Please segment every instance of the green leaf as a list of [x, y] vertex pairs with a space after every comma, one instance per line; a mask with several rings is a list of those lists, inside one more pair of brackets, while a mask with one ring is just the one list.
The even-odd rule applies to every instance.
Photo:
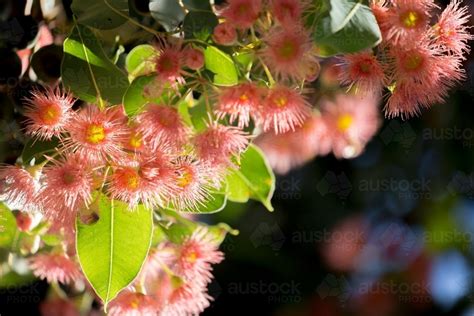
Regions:
[[135, 115], [141, 111], [146, 104], [150, 101], [144, 94], [144, 88], [154, 80], [155, 80], [155, 76], [151, 75], [152, 76], [142, 76], [137, 78], [132, 82], [130, 86], [126, 91], [122, 102], [127, 115], [131, 116]]
[[126, 69], [130, 75], [134, 78], [139, 76], [148, 74], [153, 71], [152, 64], [152, 58], [156, 53], [156, 49], [152, 45], [145, 44], [139, 45], [133, 48], [128, 54], [125, 61]]
[[234, 56], [234, 60], [237, 61], [238, 64], [242, 66], [243, 69], [247, 72], [249, 71], [252, 66], [255, 57], [253, 52], [241, 52], [243, 53], [239, 53]]
[[46, 154], [50, 154], [54, 152], [56, 147], [59, 145], [59, 141], [57, 138], [53, 138], [50, 140], [41, 140], [33, 138], [26, 143], [23, 149], [21, 157], [24, 164], [29, 164], [34, 157], [35, 159], [35, 164], [41, 163], [47, 159], [43, 156]]
[[0, 247], [9, 248], [13, 242], [17, 233], [17, 228], [15, 216], [12, 213], [3, 203], [0, 203]]
[[[236, 202], [245, 202], [250, 198], [261, 202], [269, 211], [273, 211], [273, 208], [271, 204], [271, 199], [273, 195], [275, 187], [275, 177], [263, 154], [259, 148], [254, 145], [250, 145], [246, 151], [240, 156], [240, 170], [234, 169], [228, 179], [228, 189], [229, 199], [230, 199]], [[237, 176], [240, 180], [233, 178]]]
[[373, 14], [368, 6], [364, 4], [362, 0], [326, 0], [325, 10], [319, 18], [314, 28], [314, 39], [320, 51], [319, 54], [323, 56], [329, 56], [342, 53], [353, 53], [376, 46], [381, 42], [382, 38], [380, 30], [376, 20]]
[[205, 129], [206, 127], [206, 123], [208, 120], [208, 113], [206, 105], [206, 101], [204, 97], [201, 97], [193, 106], [189, 108], [189, 114], [191, 118], [192, 123], [196, 131], [201, 131]]
[[151, 243], [153, 230], [152, 211], [141, 205], [134, 210], [130, 210], [126, 204], [119, 201], [111, 200], [103, 194], [99, 194], [93, 206], [98, 208], [100, 219], [92, 225], [83, 224], [77, 221], [77, 232], [76, 240], [77, 252], [82, 269], [86, 277], [98, 295], [106, 305], [123, 289], [129, 285], [138, 274], [146, 258]]
[[182, 101], [184, 102], [180, 102], [178, 106], [178, 112], [185, 123], [190, 126], [192, 125], [192, 121], [189, 110], [189, 103], [186, 101]]
[[212, 11], [211, 5], [209, 0], [183, 0], [183, 4], [187, 10], [195, 10]]
[[212, 34], [214, 29], [218, 24], [218, 20], [215, 14], [211, 12], [203, 11], [191, 11], [185, 16], [183, 27], [186, 39], [190, 39], [194, 38], [199, 39], [203, 41], [207, 40], [210, 35]]
[[114, 104], [121, 103], [123, 95], [128, 86], [128, 80], [126, 74], [114, 65], [106, 56], [100, 44], [91, 29], [80, 25], [76, 25], [69, 36], [64, 43], [64, 55], [61, 70], [62, 76], [62, 80], [66, 88], [70, 89], [74, 94], [85, 101], [93, 103], [100, 103], [104, 100]]
[[159, 22], [168, 32], [172, 31], [178, 27], [180, 23], [184, 20], [186, 14], [183, 7], [180, 5], [178, 0], [150, 0], [149, 5], [149, 9], [151, 14], [153, 18]]
[[214, 79], [214, 84], [222, 86], [232, 86], [238, 84], [238, 77], [237, 70], [233, 61], [231, 57], [217, 48], [213, 46], [208, 46], [205, 51], [205, 67], [209, 70], [215, 74]]
[[227, 175], [226, 180], [228, 187], [228, 199], [233, 202], [242, 203], [246, 203], [250, 198], [250, 191], [246, 183], [242, 177], [238, 173], [236, 169], [231, 169]]
[[77, 17], [77, 21], [80, 23], [94, 28], [107, 30], [115, 28], [123, 24], [127, 21], [128, 11], [128, 0], [74, 0], [70, 8]]

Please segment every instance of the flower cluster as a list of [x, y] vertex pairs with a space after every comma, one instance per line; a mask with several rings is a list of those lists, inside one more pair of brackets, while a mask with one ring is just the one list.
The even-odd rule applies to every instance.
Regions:
[[3, 181], [2, 193], [6, 202], [15, 208], [27, 211], [40, 211], [47, 219], [70, 230], [79, 211], [89, 205], [94, 191], [104, 189], [111, 198], [127, 202], [132, 210], [140, 203], [152, 208], [173, 206], [179, 211], [193, 210], [210, 198], [210, 189], [219, 189], [226, 167], [232, 164], [232, 157], [241, 153], [247, 146], [249, 137], [239, 129], [212, 121], [201, 132], [194, 132], [183, 121], [174, 107], [164, 104], [151, 104], [137, 117], [130, 120], [125, 114], [121, 105], [102, 109], [94, 105], [88, 105], [77, 111], [72, 110], [73, 99], [69, 94], [50, 89], [42, 92], [38, 91], [33, 94], [25, 114], [28, 118], [27, 133], [43, 140], [59, 139], [59, 144], [51, 156], [47, 156], [45, 162], [29, 170], [14, 166], [3, 167], [0, 171], [0, 177]]
[[[212, 265], [220, 263], [223, 259], [223, 253], [217, 250], [217, 244], [212, 235], [204, 228], [199, 228], [179, 245], [170, 243], [162, 244], [158, 248], [153, 250], [134, 286], [121, 293], [109, 306], [109, 315], [177, 315], [197, 315], [210, 305], [212, 298], [207, 292], [207, 286], [212, 280]], [[145, 289], [146, 294], [135, 290], [140, 287]]]
[[453, 0], [437, 18], [436, 23], [432, 24], [434, 11], [438, 8], [433, 0], [396, 0], [388, 1], [372, 0], [371, 5], [383, 35], [383, 41], [376, 52], [368, 51], [347, 55], [342, 58], [341, 67], [341, 80], [344, 84], [352, 86], [361, 93], [373, 93], [380, 95], [384, 87], [388, 88], [390, 92], [385, 108], [386, 116], [407, 118], [420, 113], [422, 108], [427, 108], [437, 103], [441, 103], [447, 95], [449, 90], [458, 82], [466, 78], [461, 64], [465, 59], [465, 54], [469, 52], [468, 41], [473, 39], [467, 24], [470, 16], [467, 7], [461, 6], [461, 1]]

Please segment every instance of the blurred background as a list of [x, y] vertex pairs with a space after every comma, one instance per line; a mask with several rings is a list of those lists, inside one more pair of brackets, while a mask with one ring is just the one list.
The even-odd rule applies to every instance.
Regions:
[[[266, 315], [289, 316], [319, 315], [323, 316], [352, 315], [451, 315], [474, 316], [474, 94], [474, 62], [472, 55], [465, 63], [469, 79], [453, 91], [446, 103], [425, 111], [421, 117], [408, 120], [387, 120], [361, 156], [352, 160], [338, 160], [331, 156], [318, 158], [304, 166], [278, 178], [273, 203], [276, 211], [270, 213], [257, 203], [229, 204], [223, 212], [200, 219], [209, 222], [224, 221], [241, 232], [239, 236], [228, 236], [222, 247], [227, 259], [215, 268], [215, 281], [209, 290], [215, 301], [203, 315]], [[18, 65], [19, 55], [4, 46], [0, 51], [0, 113], [0, 161], [12, 162], [21, 151], [23, 140], [18, 132], [21, 127], [13, 110], [15, 106], [21, 106], [20, 98], [36, 83], [25, 79], [17, 79]], [[43, 282], [30, 283], [20, 287], [0, 286], [0, 315], [39, 315], [38, 307], [46, 295], [47, 284]], [[40, 31], [40, 25], [32, 18], [4, 13], [11, 2], [0, 1], [0, 40], [11, 38], [7, 33], [13, 22], [19, 25], [15, 50], [26, 49], [29, 42]], [[35, 71], [54, 80], [58, 78], [61, 50], [53, 47], [45, 50], [43, 58], [32, 62]], [[474, 1], [465, 1], [473, 14]], [[62, 2], [68, 15], [70, 0]], [[21, 7], [21, 0], [13, 6]]]

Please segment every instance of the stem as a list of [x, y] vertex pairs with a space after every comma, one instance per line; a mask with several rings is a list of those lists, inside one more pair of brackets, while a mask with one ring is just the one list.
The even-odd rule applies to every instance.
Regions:
[[259, 56], [259, 60], [265, 72], [270, 84], [270, 86], [274, 86], [275, 85], [275, 81], [268, 67], [267, 66]]

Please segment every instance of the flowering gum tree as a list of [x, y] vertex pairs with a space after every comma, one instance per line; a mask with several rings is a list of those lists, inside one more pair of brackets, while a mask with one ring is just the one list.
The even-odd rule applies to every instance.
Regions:
[[[206, 1], [151, 1], [148, 13], [155, 19], [152, 23], [118, 1], [109, 1], [92, 13], [86, 1], [72, 0], [72, 20], [45, 19], [44, 29], [62, 49], [61, 75], [53, 79], [44, 77], [37, 66], [22, 75], [39, 82], [22, 100], [23, 132], [26, 137], [23, 153], [15, 162], [0, 167], [1, 231], [0, 246], [10, 249], [12, 257], [26, 262], [34, 275], [52, 284], [52, 295], [42, 309], [57, 308], [69, 315], [79, 310], [67, 297], [81, 295], [97, 300], [108, 315], [198, 315], [213, 301], [206, 288], [213, 278], [212, 268], [225, 258], [219, 247], [226, 235], [238, 233], [223, 223], [214, 225], [198, 222], [198, 216], [221, 211], [229, 200], [242, 203], [254, 198], [270, 210], [275, 178], [272, 170], [282, 174], [319, 156], [332, 153], [338, 158], [352, 158], [360, 155], [381, 124], [381, 112], [387, 117], [411, 118], [445, 99], [451, 89], [466, 77], [462, 66], [472, 37], [467, 26], [469, 15], [461, 0], [454, 0], [443, 10], [432, 0], [372, 0], [366, 3], [354, 0], [229, 0], [218, 6]], [[2, 274], [21, 273], [11, 264]]]

